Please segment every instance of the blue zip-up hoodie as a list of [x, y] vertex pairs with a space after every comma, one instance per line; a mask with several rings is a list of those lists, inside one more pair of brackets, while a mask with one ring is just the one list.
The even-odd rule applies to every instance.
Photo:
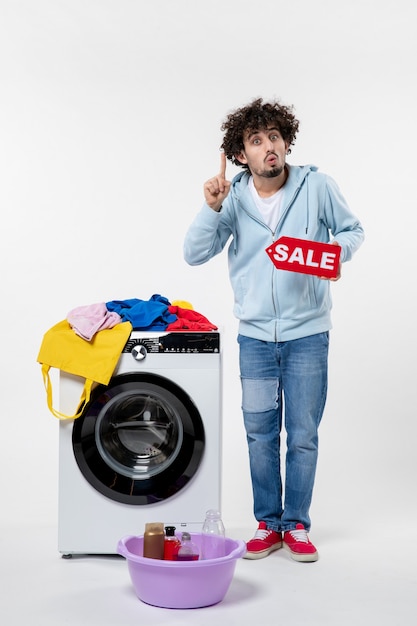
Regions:
[[331, 235], [341, 245], [341, 262], [349, 261], [364, 239], [363, 228], [358, 220], [351, 212], [335, 181], [327, 175], [318, 172], [316, 166], [291, 166], [287, 165], [289, 175], [284, 186], [280, 218], [273, 232], [265, 223], [253, 201], [248, 185], [250, 174], [246, 171], [241, 172], [233, 179], [229, 193], [218, 213], [205, 204], [192, 223], [186, 235], [184, 246], [184, 259], [191, 265], [201, 265], [222, 251], [229, 239], [228, 258], [230, 279], [234, 294], [234, 313], [239, 320], [239, 331], [242, 335], [266, 341], [287, 341], [327, 331], [331, 328], [330, 310], [331, 306], [330, 283], [311, 275], [276, 269], [265, 249], [282, 236], [286, 236], [328, 243]]

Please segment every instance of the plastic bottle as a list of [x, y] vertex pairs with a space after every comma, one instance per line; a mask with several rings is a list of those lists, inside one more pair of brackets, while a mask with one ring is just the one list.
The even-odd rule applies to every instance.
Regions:
[[199, 550], [195, 543], [191, 539], [191, 535], [187, 531], [182, 533], [181, 545], [176, 556], [175, 555], [175, 560], [180, 561], [194, 561], [199, 559]]
[[143, 541], [143, 556], [149, 558], [160, 559], [164, 559], [164, 544], [165, 536], [163, 523], [156, 522], [152, 523], [146, 523]]
[[225, 556], [225, 529], [219, 510], [211, 509], [206, 512], [206, 516], [202, 530], [202, 559], [208, 559], [219, 558]]
[[175, 532], [176, 528], [173, 526], [166, 526], [165, 529], [164, 552], [164, 560], [175, 560], [175, 556], [176, 556], [181, 545], [180, 540], [176, 537]]

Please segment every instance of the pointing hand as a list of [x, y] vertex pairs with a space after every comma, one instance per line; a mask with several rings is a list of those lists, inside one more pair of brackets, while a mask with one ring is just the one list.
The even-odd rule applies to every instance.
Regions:
[[206, 202], [214, 211], [219, 211], [225, 198], [226, 198], [229, 192], [231, 183], [226, 180], [226, 155], [222, 151], [221, 158], [220, 171], [218, 175], [208, 180], [204, 185], [204, 194]]

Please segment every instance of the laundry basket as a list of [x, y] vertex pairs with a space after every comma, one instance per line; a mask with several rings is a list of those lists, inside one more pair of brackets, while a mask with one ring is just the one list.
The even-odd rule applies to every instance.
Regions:
[[[128, 536], [118, 541], [117, 552], [127, 560], [130, 575], [137, 597], [145, 603], [159, 607], [183, 609], [203, 607], [218, 603], [224, 599], [232, 581], [237, 561], [247, 551], [244, 541], [225, 538], [225, 556], [212, 559], [181, 562], [155, 559], [143, 557], [143, 536]], [[191, 533], [192, 541], [201, 547], [201, 533]]]

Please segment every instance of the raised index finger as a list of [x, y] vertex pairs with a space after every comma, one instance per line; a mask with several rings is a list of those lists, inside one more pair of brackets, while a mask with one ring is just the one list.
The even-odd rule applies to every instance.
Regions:
[[224, 179], [226, 178], [226, 163], [227, 165], [226, 156], [224, 152], [225, 151], [221, 151], [220, 157], [221, 161], [221, 163], [219, 175]]

